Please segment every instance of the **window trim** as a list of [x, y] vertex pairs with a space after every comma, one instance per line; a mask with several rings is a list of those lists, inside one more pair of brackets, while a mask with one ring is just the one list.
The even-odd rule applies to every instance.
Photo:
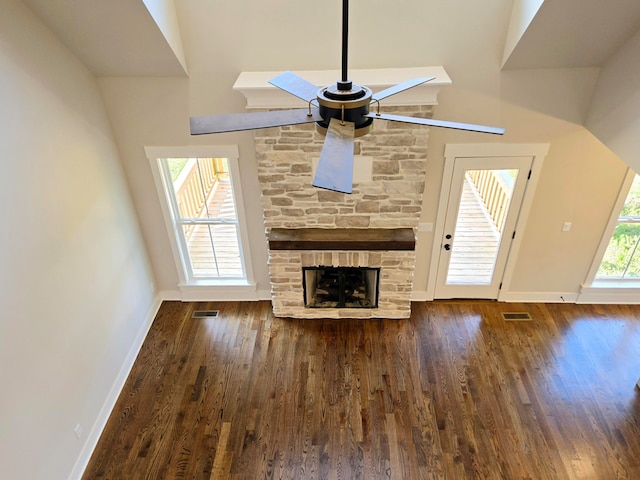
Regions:
[[[232, 300], [236, 299], [243, 300], [255, 298], [256, 287], [251, 260], [250, 245], [240, 178], [239, 161], [239, 153], [237, 145], [218, 145], [216, 146], [175, 146], [145, 147], [145, 154], [149, 160], [169, 240], [179, 279], [178, 287], [182, 293], [182, 300], [213, 300], [211, 287], [225, 287], [225, 291], [235, 292], [229, 297], [229, 293], [222, 294], [221, 299]], [[164, 158], [227, 158], [236, 205], [240, 250], [245, 272], [245, 278], [189, 278], [183, 251], [178, 243], [178, 239], [175, 230], [177, 224], [165, 192], [165, 181], [160, 160]], [[243, 287], [248, 287], [248, 291], [244, 291]]]
[[621, 289], [635, 289], [640, 288], [640, 279], [623, 279], [617, 278], [607, 279], [601, 278], [595, 279], [603, 258], [619, 220], [619, 216], [625, 203], [633, 182], [636, 176], [636, 172], [628, 168], [621, 185], [617, 199], [612, 208], [610, 218], [605, 228], [598, 248], [594, 256], [591, 267], [581, 290], [581, 293], [589, 293], [592, 288], [599, 293], [603, 293], [603, 289], [613, 289], [618, 292]]

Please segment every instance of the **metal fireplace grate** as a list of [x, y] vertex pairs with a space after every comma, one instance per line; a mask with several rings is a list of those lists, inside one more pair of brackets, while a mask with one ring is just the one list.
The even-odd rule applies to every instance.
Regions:
[[347, 267], [319, 266], [317, 267], [303, 267], [303, 290], [305, 307], [318, 308], [378, 308], [378, 298], [380, 267]]

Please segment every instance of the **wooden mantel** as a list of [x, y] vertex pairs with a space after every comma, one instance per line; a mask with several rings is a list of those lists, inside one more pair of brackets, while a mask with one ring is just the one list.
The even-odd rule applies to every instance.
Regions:
[[340, 228], [336, 229], [304, 228], [296, 229], [274, 228], [267, 233], [267, 237], [270, 250], [339, 250], [352, 251], [356, 250], [365, 251], [415, 251], [415, 234], [413, 228], [401, 228], [383, 229], [379, 228], [367, 229], [360, 229]]

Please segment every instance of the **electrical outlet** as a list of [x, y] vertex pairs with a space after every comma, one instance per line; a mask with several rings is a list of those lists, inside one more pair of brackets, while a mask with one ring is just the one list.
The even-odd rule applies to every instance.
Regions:
[[83, 429], [81, 425], [79, 424], [77, 424], [74, 430], [74, 433], [77, 439], [79, 439], [81, 438], [83, 433]]
[[562, 227], [562, 231], [565, 232], [566, 232], [570, 231], [572, 224], [572, 222], [564, 222]]

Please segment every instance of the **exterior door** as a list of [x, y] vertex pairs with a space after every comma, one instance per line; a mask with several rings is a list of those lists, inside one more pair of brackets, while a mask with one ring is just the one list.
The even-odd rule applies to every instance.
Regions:
[[442, 236], [435, 289], [435, 298], [472, 298], [497, 299], [510, 247], [515, 234], [515, 227], [533, 162], [532, 157], [479, 157], [467, 158], [455, 158]]

